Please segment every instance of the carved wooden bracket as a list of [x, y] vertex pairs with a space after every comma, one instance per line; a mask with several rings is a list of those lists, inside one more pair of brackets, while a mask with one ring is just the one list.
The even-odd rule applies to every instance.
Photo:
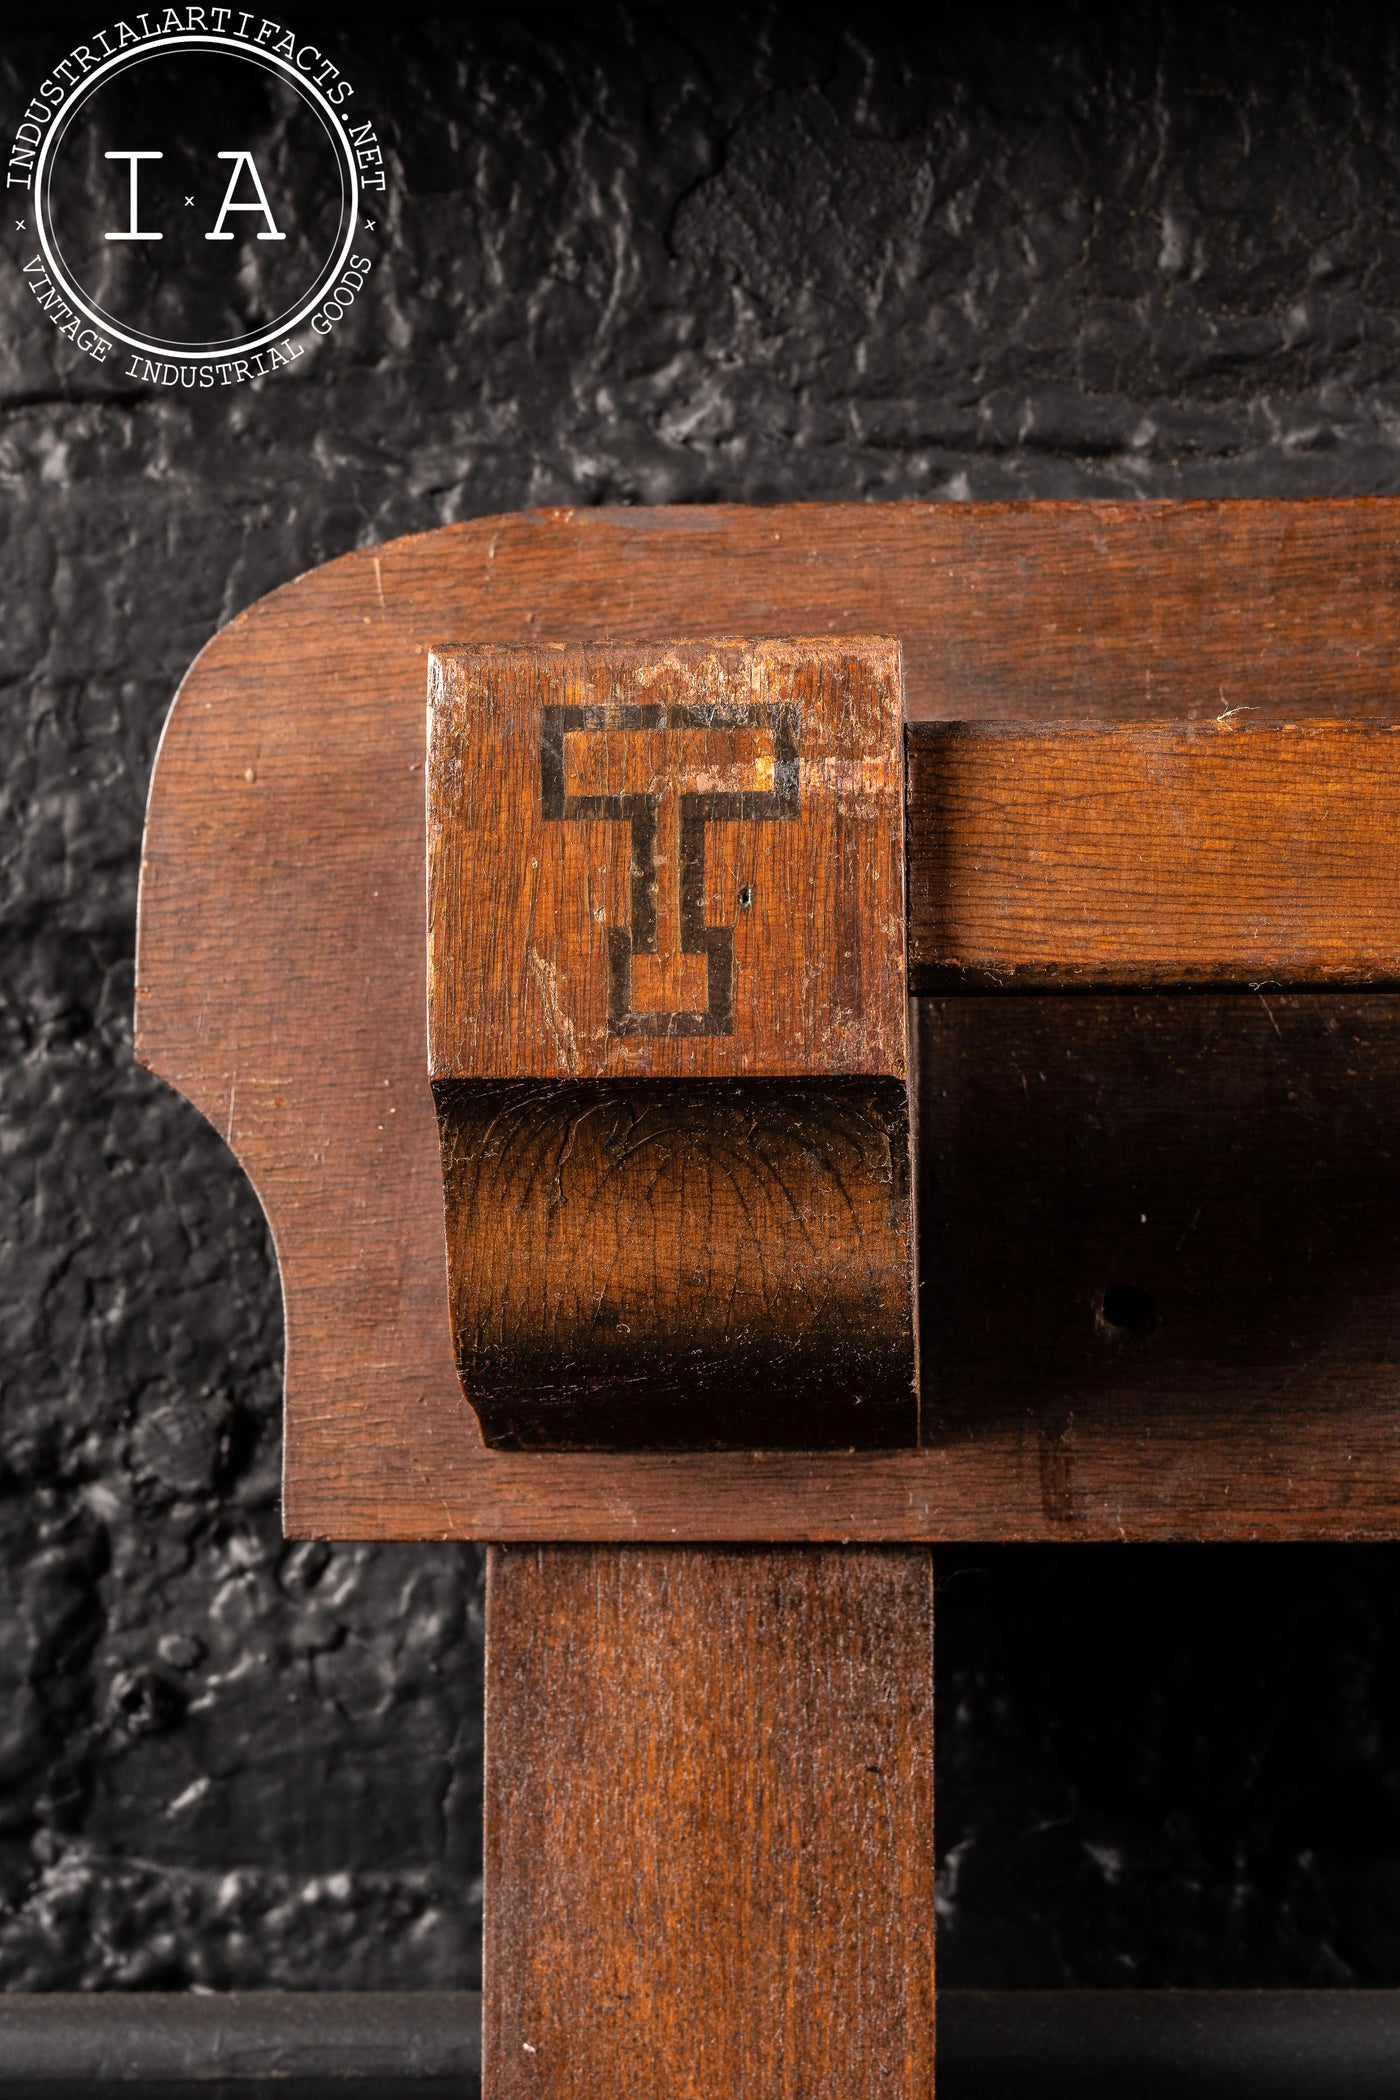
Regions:
[[905, 947], [902, 683], [898, 644], [878, 640], [434, 650], [430, 663], [428, 1054], [441, 1133], [454, 1345], [463, 1388], [495, 1447], [564, 1449], [851, 1448], [917, 1444]]

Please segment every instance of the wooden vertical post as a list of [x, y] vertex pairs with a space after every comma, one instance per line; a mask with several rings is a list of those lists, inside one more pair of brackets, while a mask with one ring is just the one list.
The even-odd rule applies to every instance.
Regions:
[[570, 1546], [491, 1548], [488, 1582], [484, 2094], [495, 2100], [929, 2100], [933, 2086], [932, 1578], [927, 1548]]

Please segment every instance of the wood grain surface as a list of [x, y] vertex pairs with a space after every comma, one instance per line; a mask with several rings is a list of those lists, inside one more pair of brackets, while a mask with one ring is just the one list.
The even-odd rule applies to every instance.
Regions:
[[932, 1581], [927, 1549], [493, 1548], [488, 1560], [483, 2089], [488, 2100], [693, 2100], [929, 2100], [933, 2087]]
[[[1400, 504], [1376, 502], [889, 507], [552, 513], [487, 520], [347, 556], [263, 599], [214, 639], [188, 675], [167, 727], [153, 781], [143, 873], [137, 992], [139, 1055], [206, 1113], [255, 1181], [277, 1241], [287, 1320], [286, 1524], [294, 1535], [615, 1539], [1391, 1536], [1400, 1524], [1400, 1276], [1388, 1191], [1400, 1039], [1393, 1001], [1278, 997], [949, 1001], [921, 1028], [924, 1342], [937, 1351], [919, 1452], [541, 1456], [488, 1451], [456, 1377], [448, 1314], [436, 1119], [427, 1079], [423, 942], [423, 707], [430, 645], [839, 632], [893, 635], [902, 644], [910, 721], [1211, 721], [1233, 707], [1265, 721], [1386, 720], [1400, 714]], [[1103, 1293], [1120, 1281], [1155, 1296], [1140, 1263], [1155, 1249], [1174, 1285], [1138, 1333], [1101, 1318]], [[1261, 1356], [1232, 1353], [1230, 1299], [1217, 1274], [1271, 1312]], [[1285, 1282], [1326, 1282], [1328, 1309], [1294, 1332]], [[1021, 1186], [987, 1178], [1007, 1163], [998, 1115], [1016, 1097]], [[1347, 1218], [1358, 1187], [1377, 1230], [1366, 1243]], [[1100, 1151], [1102, 1117], [1117, 1102], [1121, 1150]], [[1180, 1242], [1143, 1242], [1170, 1215]], [[1251, 1174], [1270, 1205], [1251, 1211]]]
[[883, 641], [802, 641], [434, 651], [430, 664], [428, 787], [428, 1050], [442, 1138], [450, 1299], [458, 1373], [490, 1446], [508, 1449], [856, 1448], [917, 1442], [911, 1228], [904, 888], [903, 699], [897, 646]]
[[575, 648], [434, 649], [430, 661], [428, 790], [429, 1066], [434, 1079], [760, 1078], [907, 1074], [903, 794], [903, 694], [897, 643], [844, 639]]
[[917, 726], [910, 731], [910, 939], [913, 984], [919, 991], [1272, 986], [1282, 988], [1400, 985], [1400, 726], [1360, 723], [1259, 723], [1233, 715], [1209, 724], [1093, 727]]

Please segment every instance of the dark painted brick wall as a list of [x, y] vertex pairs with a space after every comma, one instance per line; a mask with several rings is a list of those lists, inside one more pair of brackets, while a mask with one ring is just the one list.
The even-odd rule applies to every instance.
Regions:
[[[325, 353], [255, 389], [176, 400], [66, 356], [19, 282], [15, 239], [0, 240], [4, 770], [0, 864], [0, 1984], [11, 1986], [443, 1986], [472, 1981], [477, 1913], [480, 1598], [477, 1554], [443, 1547], [285, 1548], [277, 1526], [279, 1312], [259, 1209], [212, 1131], [130, 1062], [131, 934], [144, 782], [179, 672], [221, 620], [297, 571], [359, 544], [462, 517], [537, 503], [1353, 492], [1400, 489], [1400, 42], [1386, 12], [1156, 5], [1102, 10], [926, 8], [920, 27], [880, 26], [879, 12], [642, 10], [331, 19], [320, 30], [396, 145], [390, 240], [370, 296]], [[943, 1971], [947, 1983], [1400, 1981], [1400, 1558], [1386, 1551], [1001, 1551], [945, 1556], [941, 1591]], [[82, 26], [12, 10], [0, 35], [4, 128]]]

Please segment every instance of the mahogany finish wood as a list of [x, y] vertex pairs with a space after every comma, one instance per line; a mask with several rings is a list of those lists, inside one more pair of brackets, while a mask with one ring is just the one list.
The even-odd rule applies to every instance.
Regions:
[[1197, 725], [1024, 728], [982, 724], [914, 727], [910, 732], [910, 939], [916, 990], [1073, 990], [1400, 985], [1400, 727], [1366, 723], [1259, 724], [1232, 716]]
[[751, 1079], [907, 1075], [903, 793], [903, 693], [896, 643], [843, 639], [504, 650], [434, 649], [430, 665], [428, 1064], [433, 1079]]
[[903, 698], [897, 645], [882, 641], [803, 641], [433, 652], [428, 777], [428, 1052], [442, 1138], [449, 1282], [457, 1369], [489, 1446], [507, 1449], [847, 1448], [916, 1443], [904, 889]]
[[[167, 728], [151, 792], [138, 959], [139, 1054], [205, 1111], [254, 1178], [277, 1238], [287, 1318], [287, 1525], [293, 1534], [606, 1539], [1391, 1536], [1400, 1517], [1400, 1267], [1386, 1198], [1400, 1036], [1391, 1001], [1279, 1000], [1196, 1000], [955, 1001], [923, 1029], [921, 1150], [931, 1173], [958, 1172], [924, 1189], [926, 1330], [940, 1345], [921, 1451], [858, 1454], [542, 1455], [487, 1451], [456, 1378], [447, 1312], [439, 1161], [424, 1030], [422, 711], [429, 644], [830, 632], [890, 634], [902, 642], [910, 720], [1211, 720], [1234, 707], [1277, 721], [1400, 714], [1400, 504], [1342, 503], [888, 507], [556, 513], [484, 521], [345, 557], [271, 595], [218, 635], [190, 672]], [[1283, 1277], [1328, 1272], [1331, 1311], [1292, 1331], [1282, 1297], [1264, 1362], [1215, 1352], [1234, 1330], [1211, 1255], [1257, 1305]], [[1292, 1162], [1289, 1196], [1241, 1242], [1219, 1231], [1223, 1130], [1239, 1187], [1273, 1158]], [[1111, 1202], [1080, 1156], [1121, 1087], [1123, 1151]], [[999, 1159], [1005, 1088], [1021, 1101], [1025, 1188], [997, 1187], [979, 1168]], [[1103, 1291], [1118, 1281], [1155, 1296], [1157, 1318], [1134, 1335], [1101, 1318]], [[1166, 1214], [1179, 1218], [1171, 1293], [1157, 1296], [1139, 1258]], [[1341, 1215], [1361, 1174], [1380, 1231], [1363, 1245]], [[1074, 1292], [1049, 1304], [1045, 1251]], [[1250, 1010], [1249, 1062], [1228, 1063]], [[1036, 1121], [1047, 1098], [1083, 1106]]]
[[932, 1579], [927, 1549], [546, 1547], [492, 1549], [488, 1560], [483, 2071], [486, 2100], [706, 2100], [751, 2093], [767, 2100], [929, 2100], [933, 2087]]

